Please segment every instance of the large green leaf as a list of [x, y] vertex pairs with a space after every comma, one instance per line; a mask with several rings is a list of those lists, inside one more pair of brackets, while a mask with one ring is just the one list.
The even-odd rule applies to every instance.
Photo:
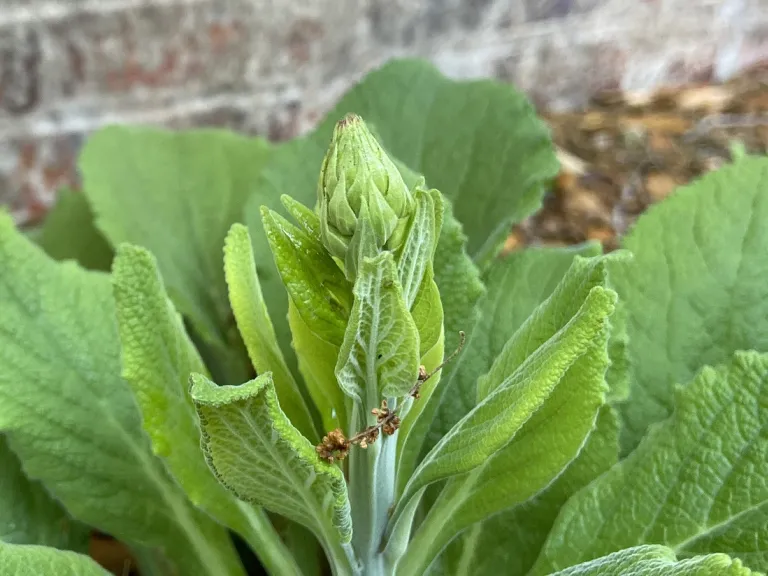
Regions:
[[259, 374], [268, 371], [272, 372], [276, 391], [282, 408], [293, 424], [308, 438], [315, 439], [317, 435], [311, 415], [298, 386], [286, 364], [275, 335], [274, 328], [265, 305], [256, 271], [250, 235], [247, 228], [241, 224], [234, 224], [227, 236], [224, 251], [224, 265], [231, 306], [254, 368]]
[[[311, 134], [279, 146], [273, 152], [247, 208], [247, 219], [258, 254], [264, 253], [266, 246], [259, 213], [261, 205], [279, 209], [278, 195], [286, 193], [308, 206], [314, 206], [320, 166], [336, 122], [349, 112], [359, 114], [374, 131], [384, 148], [412, 170], [424, 175], [430, 186], [438, 189], [451, 201], [468, 237], [467, 251], [474, 258], [483, 260], [496, 251], [512, 222], [522, 220], [539, 207], [545, 184], [557, 174], [558, 165], [547, 129], [525, 97], [509, 85], [489, 80], [457, 82], [444, 77], [428, 62], [407, 59], [392, 61], [371, 73], [345, 95], [335, 108]], [[287, 302], [273, 267], [266, 263], [259, 270], [266, 300], [273, 317], [282, 319], [276, 326], [278, 338], [285, 348], [290, 340], [289, 328], [282, 321], [286, 314]]]
[[628, 547], [643, 544], [663, 544], [685, 557], [713, 552], [722, 552], [741, 559], [753, 569], [768, 570], [768, 460], [765, 456], [768, 451], [768, 356], [752, 352], [737, 352], [729, 363], [716, 368], [705, 367], [687, 387], [678, 388], [674, 414], [668, 421], [654, 427], [630, 456], [573, 497], [563, 509], [532, 573], [545, 574]]
[[555, 573], [550, 576], [748, 576], [755, 574], [737, 560], [733, 560], [724, 554], [712, 554], [678, 561], [673, 551], [662, 546], [648, 545], [629, 548]]
[[[501, 571], [512, 576], [525, 574], [532, 565], [560, 508], [570, 495], [610, 467], [617, 459], [617, 445], [618, 425], [611, 409], [605, 407], [586, 446], [556, 481], [540, 494], [508, 511], [473, 526], [447, 549], [442, 560], [443, 570], [447, 573], [493, 574]], [[511, 254], [491, 267], [486, 279], [488, 291], [479, 304], [482, 320], [476, 336], [468, 347], [468, 354], [458, 371], [467, 388], [472, 387], [477, 377], [487, 371], [508, 340], [538, 306], [550, 296], [571, 266], [576, 255], [598, 255], [601, 249], [596, 243], [578, 247], [562, 248], [531, 248]], [[597, 276], [605, 284], [606, 278]]]
[[634, 261], [617, 264], [611, 274], [616, 289], [627, 306], [630, 353], [634, 374], [630, 400], [623, 409], [627, 433], [623, 443], [627, 450], [635, 446], [650, 424], [665, 419], [672, 410], [674, 384], [689, 382], [700, 366], [724, 363], [735, 350], [768, 351], [768, 228], [764, 224], [768, 219], [768, 158], [745, 158], [680, 189], [672, 196], [643, 215], [623, 243], [635, 256]]
[[[502, 569], [510, 575], [524, 574], [534, 561], [559, 508], [569, 495], [609, 467], [616, 459], [616, 447], [611, 438], [617, 433], [616, 422], [606, 407], [597, 431], [590, 436], [590, 450], [584, 450], [556, 482], [541, 494], [510, 510], [474, 526], [451, 544], [440, 559], [442, 572], [451, 574], [468, 570], [473, 574], [491, 573]], [[467, 412], [475, 405], [476, 379], [487, 371], [508, 340], [530, 315], [534, 309], [549, 297], [571, 265], [576, 255], [598, 255], [601, 249], [595, 243], [578, 247], [560, 248], [531, 248], [513, 253], [494, 264], [486, 274], [487, 292], [478, 303], [481, 322], [466, 348], [467, 352], [454, 373], [461, 385], [452, 399], [457, 407]]]
[[40, 576], [44, 575], [67, 576], [111, 576], [108, 572], [87, 556], [69, 551], [63, 551], [43, 546], [11, 544], [0, 542], [0, 573], [4, 576]]
[[248, 375], [247, 360], [233, 344], [238, 338], [230, 312], [221, 258], [221, 252], [227, 232], [232, 223], [242, 218], [243, 208], [270, 150], [264, 140], [244, 138], [221, 130], [201, 129], [178, 133], [149, 127], [107, 127], [90, 137], [81, 155], [79, 166], [83, 175], [84, 189], [96, 216], [96, 224], [114, 247], [125, 241], [146, 247], [156, 256], [170, 294], [179, 311], [192, 322], [193, 327], [227, 371], [227, 380], [241, 381]]
[[9, 445], [18, 456], [28, 477], [40, 481], [78, 519], [128, 542], [163, 548], [183, 573], [208, 574], [240, 574], [239, 564], [226, 531], [193, 507], [165, 470], [161, 461], [152, 454], [148, 440], [141, 427], [141, 417], [128, 385], [120, 378], [120, 349], [109, 277], [101, 272], [87, 272], [72, 262], [56, 263], [15, 230], [9, 216], [0, 216], [0, 359], [0, 429], [7, 431]]
[[205, 367], [185, 331], [181, 319], [166, 294], [154, 257], [146, 249], [124, 244], [118, 248], [113, 269], [113, 288], [122, 349], [123, 376], [132, 388], [142, 414], [143, 425], [152, 442], [153, 451], [163, 459], [169, 471], [183, 489], [193, 504], [206, 511], [217, 521], [242, 535], [257, 553], [265, 566], [276, 574], [299, 574], [298, 570], [264, 512], [238, 500], [219, 483], [208, 466], [200, 446], [201, 431], [194, 405], [188, 391], [190, 373], [205, 372]]
[[46, 217], [35, 241], [53, 258], [57, 260], [74, 259], [86, 268], [96, 270], [109, 270], [113, 255], [111, 247], [95, 227], [92, 212], [84, 194], [66, 189], [57, 192], [57, 201]]
[[468, 529], [446, 549], [441, 560], [442, 573], [451, 576], [494, 576], [502, 573], [508, 576], [524, 576], [533, 565], [561, 508], [568, 498], [607, 470], [617, 462], [619, 429], [617, 417], [613, 408], [607, 405], [601, 409], [596, 426], [582, 450], [554, 482], [535, 496], [509, 510], [474, 525]]
[[608, 365], [607, 344], [609, 331], [607, 319], [614, 310], [615, 294], [605, 288], [605, 266], [601, 258], [577, 258], [551, 297], [541, 305], [506, 344], [479, 388], [479, 403], [426, 457], [405, 489], [406, 498], [427, 481], [467, 472], [450, 480], [417, 532], [400, 567], [402, 574], [420, 574], [454, 536], [467, 527], [498, 512], [522, 503], [539, 493], [557, 477], [579, 453], [595, 424], [598, 412], [605, 400], [606, 387], [604, 379]]
[[28, 480], [22, 471], [20, 461], [7, 445], [4, 437], [0, 436], [0, 541], [12, 544], [32, 544], [79, 551], [86, 551], [89, 532], [87, 528], [72, 519], [59, 503], [52, 499], [46, 490], [37, 482]]
[[280, 408], [270, 373], [265, 373], [241, 386], [218, 386], [200, 374], [192, 374], [191, 394], [199, 414], [203, 432], [203, 447], [209, 464], [222, 484], [243, 500], [260, 504], [266, 508], [310, 528], [324, 545], [333, 562], [345, 562], [340, 546], [351, 539], [352, 529], [346, 484], [341, 469], [320, 460], [312, 444], [293, 427]]

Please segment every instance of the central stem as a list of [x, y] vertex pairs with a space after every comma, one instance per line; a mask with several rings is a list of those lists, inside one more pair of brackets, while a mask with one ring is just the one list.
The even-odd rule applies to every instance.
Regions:
[[[385, 574], [385, 564], [380, 548], [388, 518], [389, 510], [394, 500], [397, 433], [391, 436], [381, 433], [378, 440], [364, 449], [357, 447], [349, 452], [349, 493], [354, 530], [353, 535], [353, 545], [364, 574], [373, 576]], [[376, 423], [375, 417], [366, 408], [356, 404], [351, 420], [351, 430], [359, 430]], [[375, 408], [378, 404], [378, 398], [369, 398], [369, 404]], [[394, 398], [390, 405], [394, 406]]]

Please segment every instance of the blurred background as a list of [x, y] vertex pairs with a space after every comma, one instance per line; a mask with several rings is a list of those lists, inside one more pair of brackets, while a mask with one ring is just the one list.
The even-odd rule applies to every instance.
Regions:
[[[761, 65], [768, 61], [768, 0], [25, 0], [0, 0], [0, 204], [8, 205], [20, 225], [39, 221], [53, 202], [60, 186], [77, 186], [76, 155], [88, 133], [108, 123], [151, 123], [175, 127], [220, 126], [281, 141], [309, 130], [356, 80], [391, 57], [416, 56], [428, 59], [453, 78], [491, 77], [513, 83], [527, 94], [552, 125], [568, 173], [559, 185], [575, 187], [574, 174], [589, 188], [610, 186], [596, 197], [618, 195], [628, 182], [613, 182], [620, 167], [600, 166], [615, 161], [617, 148], [640, 144], [647, 161], [649, 131], [663, 148], [671, 137], [710, 137], [713, 129], [735, 130], [750, 147], [765, 147], [766, 81]], [[663, 195], [670, 185], [706, 168], [677, 157], [669, 173], [655, 178], [652, 194]], [[636, 167], [641, 160], [626, 157], [621, 162], [644, 189], [645, 174]], [[722, 149], [708, 143], [704, 150], [722, 155]]]

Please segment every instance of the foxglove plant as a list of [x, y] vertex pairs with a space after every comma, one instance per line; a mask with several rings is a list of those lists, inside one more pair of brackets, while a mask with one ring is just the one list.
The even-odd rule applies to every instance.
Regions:
[[239, 576], [247, 571], [230, 535], [246, 543], [269, 573], [277, 575], [613, 575], [747, 576], [768, 569], [766, 518], [768, 337], [766, 198], [766, 160], [740, 154], [732, 164], [683, 189], [641, 218], [618, 251], [607, 255], [593, 243], [568, 248], [532, 247], [496, 258], [508, 224], [532, 212], [557, 168], [550, 142], [520, 95], [498, 83], [451, 83], [422, 63], [404, 61], [385, 66], [352, 91], [315, 133], [278, 146], [220, 131], [169, 132], [144, 128], [108, 128], [92, 136], [81, 158], [85, 194], [65, 194], [34, 243], [0, 215], [0, 575], [104, 575], [84, 552], [90, 526], [112, 534], [129, 546], [144, 575]]

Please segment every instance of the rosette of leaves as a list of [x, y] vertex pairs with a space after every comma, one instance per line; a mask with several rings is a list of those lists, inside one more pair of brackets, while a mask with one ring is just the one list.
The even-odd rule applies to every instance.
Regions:
[[766, 160], [746, 157], [678, 193], [641, 218], [619, 252], [604, 256], [596, 245], [561, 248], [532, 247], [498, 260], [497, 251], [509, 224], [533, 212], [557, 166], [546, 130], [515, 90], [493, 82], [452, 83], [423, 63], [401, 60], [370, 74], [311, 135], [278, 146], [213, 129], [175, 133], [145, 128], [108, 128], [92, 137], [81, 158], [86, 194], [66, 194], [34, 244], [0, 217], [0, 460], [0, 574], [104, 574], [83, 552], [90, 526], [126, 541], [144, 574], [226, 575], [250, 572], [230, 537], [237, 533], [270, 574], [411, 575], [433, 574], [750, 575], [768, 569], [766, 520], [766, 313]]

